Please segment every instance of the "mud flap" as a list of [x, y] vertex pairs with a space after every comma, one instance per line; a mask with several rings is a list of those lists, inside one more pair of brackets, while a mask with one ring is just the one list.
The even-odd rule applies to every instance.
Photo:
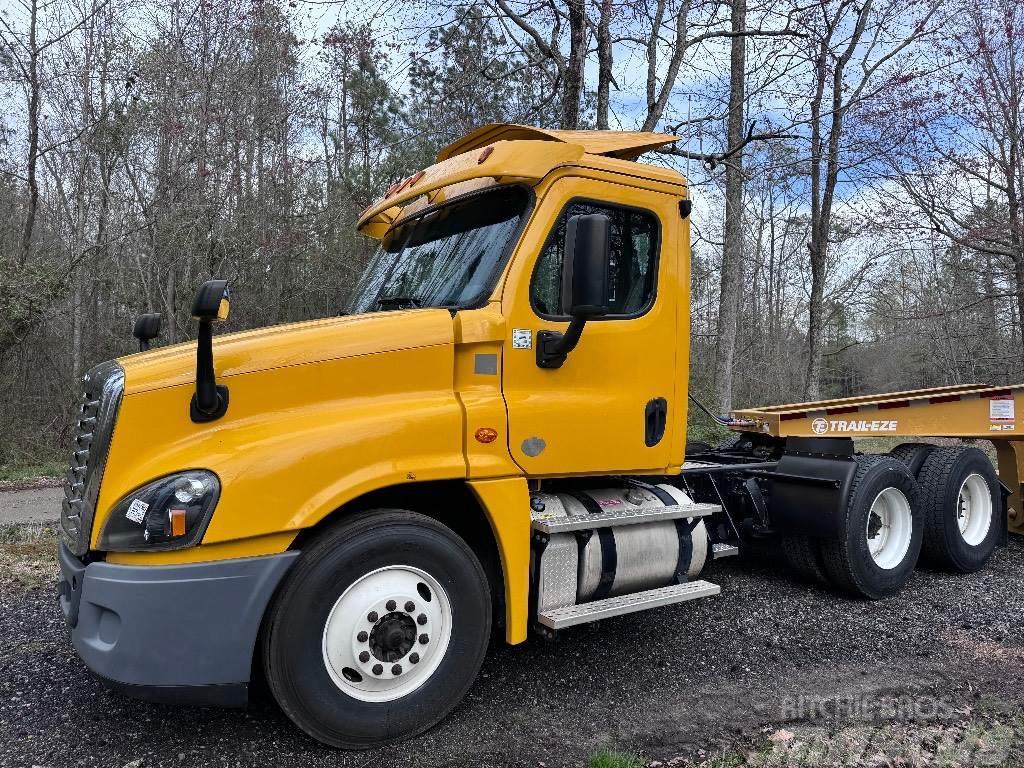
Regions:
[[835, 538], [840, 534], [843, 511], [846, 507], [856, 466], [853, 443], [850, 438], [788, 438], [783, 456], [774, 470], [765, 472], [761, 476], [769, 481], [770, 495], [769, 508], [771, 527], [778, 532], [826, 539]]

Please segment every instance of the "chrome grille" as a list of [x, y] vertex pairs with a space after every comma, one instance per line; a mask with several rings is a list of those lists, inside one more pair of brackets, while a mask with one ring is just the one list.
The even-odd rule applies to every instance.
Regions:
[[114, 361], [108, 361], [93, 368], [82, 378], [82, 391], [77, 412], [70, 465], [64, 486], [65, 496], [62, 504], [61, 525], [61, 538], [74, 555], [83, 555], [88, 549], [94, 513], [113, 429], [123, 392], [124, 378], [123, 369]]

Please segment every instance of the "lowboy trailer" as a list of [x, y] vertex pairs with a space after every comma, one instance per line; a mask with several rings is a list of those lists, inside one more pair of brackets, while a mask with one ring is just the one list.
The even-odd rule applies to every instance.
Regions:
[[[416, 735], [441, 720], [471, 687], [496, 626], [509, 644], [570, 630], [573, 625], [720, 594], [721, 586], [705, 579], [717, 559], [740, 554], [753, 539], [779, 548], [801, 575], [856, 597], [879, 600], [899, 592], [922, 557], [955, 573], [980, 570], [1009, 531], [1022, 534], [1020, 387], [962, 386], [738, 411], [720, 420], [737, 434], [722, 447], [688, 443], [690, 200], [684, 178], [674, 171], [635, 162], [643, 152], [675, 140], [659, 134], [546, 130], [490, 124], [441, 151], [436, 164], [398, 182], [359, 216], [358, 229], [381, 243], [343, 316], [216, 337], [211, 329], [231, 311], [227, 282], [212, 279], [195, 296], [196, 342], [147, 351], [160, 318], [144, 314], [135, 327], [143, 352], [100, 364], [85, 375], [61, 519], [59, 599], [77, 652], [94, 674], [127, 693], [168, 702], [243, 705], [254, 677], [263, 677], [282, 711], [313, 738], [337, 747], [364, 748]], [[915, 441], [920, 435], [992, 440], [998, 452], [999, 475], [983, 452], [969, 444], [940, 447]], [[853, 437], [908, 437], [887, 455], [859, 455]]]

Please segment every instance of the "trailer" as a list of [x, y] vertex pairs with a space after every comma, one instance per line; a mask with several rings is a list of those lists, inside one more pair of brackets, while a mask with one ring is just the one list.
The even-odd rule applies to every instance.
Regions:
[[[636, 162], [645, 151], [675, 141], [675, 136], [611, 131], [556, 131], [491, 124], [440, 151], [435, 164], [397, 181], [359, 216], [358, 230], [381, 244], [341, 316], [217, 336], [213, 328], [229, 318], [232, 297], [224, 279], [203, 283], [193, 303], [196, 342], [148, 350], [160, 318], [145, 314], [135, 326], [141, 352], [99, 364], [84, 377], [61, 520], [59, 599], [75, 649], [94, 674], [130, 695], [183, 704], [245, 705], [253, 679], [262, 677], [285, 715], [313, 738], [336, 747], [363, 748], [409, 738], [440, 722], [472, 685], [491, 641], [521, 644], [531, 635], [570, 636], [576, 625], [729, 593], [714, 564], [756, 545], [779, 550], [799, 576], [858, 600], [897, 595], [922, 559], [956, 574], [980, 570], [1009, 531], [1021, 534], [1021, 445], [1016, 416], [1023, 387], [960, 386], [742, 410], [716, 419], [736, 434], [718, 447], [688, 442], [691, 202], [685, 178], [672, 170]], [[853, 439], [870, 436], [904, 439], [888, 454], [863, 455]], [[977, 439], [995, 443], [1000, 472], [975, 444]], [[943, 447], [921, 441], [927, 436], [961, 439]]]

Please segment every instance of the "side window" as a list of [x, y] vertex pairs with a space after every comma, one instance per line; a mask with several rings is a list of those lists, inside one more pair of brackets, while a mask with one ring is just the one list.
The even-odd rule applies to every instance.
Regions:
[[561, 317], [561, 291], [566, 227], [569, 217], [581, 214], [604, 214], [610, 218], [610, 316], [628, 316], [640, 313], [647, 308], [654, 295], [656, 286], [659, 239], [658, 219], [652, 212], [585, 201], [572, 201], [561, 213], [537, 261], [531, 283], [531, 301], [536, 312], [542, 316]]

